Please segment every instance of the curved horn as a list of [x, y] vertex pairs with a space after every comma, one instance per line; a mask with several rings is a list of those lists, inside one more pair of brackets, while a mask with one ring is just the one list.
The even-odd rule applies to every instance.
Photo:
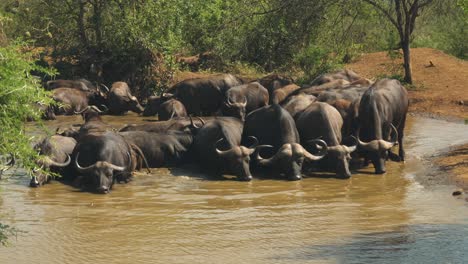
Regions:
[[326, 142], [320, 139], [315, 139], [307, 142], [308, 143], [310, 142], [320, 146], [319, 151], [317, 154], [317, 155], [312, 154], [309, 152], [299, 144], [298, 145], [302, 147], [304, 153], [304, 157], [311, 161], [319, 160], [323, 158], [326, 154], [328, 150], [328, 146], [327, 146]]
[[124, 167], [115, 165], [111, 163], [105, 162], [107, 163], [106, 165], [110, 168], [117, 171], [123, 171], [127, 168]]
[[224, 156], [228, 154], [231, 150], [232, 149], [221, 151], [223, 150], [219, 150], [217, 146], [219, 143], [220, 142], [224, 140], [224, 138], [222, 138], [218, 140], [215, 144], [215, 149], [219, 156], [223, 157]]
[[245, 95], [244, 97], [244, 100], [241, 104], [242, 107], [246, 107], [247, 103], [247, 99]]
[[[110, 90], [107, 86], [101, 83], [99, 85], [104, 87], [107, 92], [111, 91]], [[98, 87], [99, 87], [99, 86], [98, 85]]]
[[83, 113], [87, 110], [91, 108], [91, 106], [87, 106], [87, 107], [80, 111], [74, 111], [74, 114], [82, 114]]
[[264, 148], [273, 148], [273, 146], [269, 145], [259, 145], [261, 146], [257, 146], [256, 149], [257, 152], [256, 159], [259, 164], [263, 166], [268, 166], [276, 159], [276, 155], [277, 157], [279, 151], [273, 156], [267, 159], [264, 159], [264, 158], [260, 156], [260, 150]]
[[254, 136], [248, 136], [248, 138], [253, 140], [254, 143], [249, 147], [247, 148], [254, 149], [255, 149], [259, 143], [258, 139]]
[[91, 165], [87, 167], [81, 167], [78, 162], [78, 158], [80, 153], [78, 152], [76, 156], [75, 157], [75, 165], [76, 167], [80, 173], [85, 173], [87, 172], [96, 166], [96, 164]]
[[99, 113], [100, 113], [104, 112], [97, 107], [98, 106], [93, 105], [88, 107], [90, 108], [88, 109], [92, 109]]
[[193, 119], [190, 115], [189, 119], [190, 117], [190, 125], [195, 128], [198, 129], [199, 129], [205, 125], [205, 121], [202, 118], [198, 117], [197, 117], [200, 121], [202, 124], [202, 126], [197, 126], [193, 121]]
[[350, 146], [344, 146], [347, 152], [350, 153], [355, 151], [356, 150], [359, 143], [357, 139], [355, 138], [357, 137], [351, 136], [349, 137], [352, 138], [354, 142], [354, 145]]
[[391, 134], [393, 135], [392, 139], [391, 140], [393, 141], [380, 140], [380, 143], [381, 147], [387, 150], [391, 148], [395, 145], [397, 144], [398, 134], [397, 130], [396, 129], [393, 124], [390, 123], [390, 126], [392, 130]]
[[71, 162], [71, 158], [67, 153], [67, 159], [64, 163], [60, 163], [55, 161], [48, 157], [46, 158], [46, 162], [47, 161], [49, 166], [60, 167], [64, 167], [68, 166]]
[[227, 100], [227, 104], [230, 108], [231, 107], [234, 105], [234, 102], [232, 102], [230, 97], [228, 96]]

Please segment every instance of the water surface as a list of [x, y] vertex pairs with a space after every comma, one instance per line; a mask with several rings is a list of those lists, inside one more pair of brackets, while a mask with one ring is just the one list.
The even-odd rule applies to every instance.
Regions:
[[[0, 218], [2, 223], [11, 225], [25, 232], [12, 239], [10, 247], [0, 249], [0, 263], [67, 263], [262, 263], [468, 263], [468, 206], [464, 198], [451, 197], [454, 187], [448, 177], [437, 171], [426, 159], [455, 145], [468, 142], [468, 126], [438, 120], [411, 117], [406, 128], [407, 163], [388, 163], [386, 175], [374, 175], [372, 167], [361, 170], [349, 180], [309, 177], [297, 182], [267, 179], [255, 179], [249, 183], [226, 180], [213, 180], [189, 169], [153, 169], [151, 174], [137, 173], [135, 180], [127, 184], [118, 184], [109, 195], [99, 195], [79, 191], [56, 181], [41, 188], [27, 188], [29, 179], [16, 174], [0, 182]], [[119, 128], [125, 123], [143, 122], [141, 117], [131, 116], [122, 117], [104, 117], [107, 121]], [[46, 122], [53, 129], [60, 123], [81, 123], [79, 117], [62, 117], [57, 121]]]

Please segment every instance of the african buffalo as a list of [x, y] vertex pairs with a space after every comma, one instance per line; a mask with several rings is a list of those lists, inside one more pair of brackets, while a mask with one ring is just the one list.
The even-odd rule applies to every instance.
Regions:
[[77, 142], [74, 138], [57, 135], [50, 136], [52, 137], [47, 137], [33, 147], [42, 157], [36, 161], [36, 164], [41, 167], [42, 170], [34, 170], [33, 175], [30, 182], [30, 187], [37, 187], [49, 182], [52, 177], [47, 173], [48, 169], [56, 173], [65, 174], [66, 167], [70, 164], [71, 159], [70, 157]]
[[249, 166], [250, 156], [255, 150], [255, 145], [250, 147], [241, 146], [241, 139], [243, 127], [243, 123], [238, 118], [228, 117], [220, 117], [207, 121], [205, 125], [198, 129], [194, 138], [193, 148], [195, 156], [204, 168], [209, 170], [217, 174], [226, 173], [231, 173], [236, 176], [238, 180], [246, 181], [250, 181], [252, 177]]
[[[178, 118], [165, 121], [154, 122], [142, 124], [130, 124], [125, 126], [119, 130], [119, 132], [134, 131], [143, 131], [159, 133], [164, 133], [168, 131], [190, 131], [190, 127], [193, 122], [197, 126], [203, 125], [203, 122], [199, 119], [196, 118], [192, 121], [190, 118]], [[203, 119], [207, 120], [211, 119], [210, 117], [206, 117]]]
[[130, 88], [127, 83], [123, 82], [114, 82], [107, 96], [107, 105], [109, 109], [108, 113], [114, 115], [123, 115], [128, 111], [132, 111], [137, 113], [141, 113], [145, 110], [139, 103], [137, 98], [131, 94]]
[[90, 133], [94, 133], [95, 134], [99, 133], [103, 133], [107, 131], [114, 131], [115, 129], [110, 125], [103, 121], [99, 113], [94, 111], [92, 110], [94, 109], [87, 109], [87, 110], [82, 113], [81, 113], [83, 118], [85, 122], [80, 128], [78, 132], [78, 139]]
[[184, 80], [176, 84], [167, 91], [172, 94], [173, 94], [174, 98], [180, 101], [185, 107], [188, 114], [199, 115], [210, 115], [216, 113], [220, 108], [223, 101], [225, 92], [230, 88], [242, 84], [242, 80], [230, 74], [222, 74], [208, 77]]
[[[366, 160], [370, 160], [374, 164], [376, 174], [380, 174], [385, 173], [385, 160], [389, 157], [393, 160], [404, 160], [405, 154], [403, 144], [404, 129], [409, 105], [408, 93], [398, 80], [390, 79], [383, 79], [374, 83], [362, 96], [359, 108], [359, 147], [363, 150]], [[399, 155], [394, 154], [389, 150], [397, 143], [395, 139], [398, 139], [399, 147]], [[392, 136], [391, 141], [387, 141]]]
[[327, 169], [335, 169], [337, 178], [348, 178], [352, 176], [349, 170], [349, 162], [351, 159], [351, 154], [356, 148], [357, 144], [350, 147], [342, 144], [342, 136], [341, 131], [343, 123], [343, 120], [339, 112], [333, 107], [326, 103], [320, 102], [313, 102], [304, 111], [299, 114], [296, 120], [296, 124], [300, 137], [301, 142], [305, 143], [315, 139], [320, 138], [326, 142], [328, 147], [326, 156], [321, 160], [317, 162]]
[[57, 88], [52, 91], [52, 99], [61, 105], [55, 108], [55, 114], [59, 114], [72, 115], [78, 112], [84, 111], [86, 109], [91, 105], [101, 105], [105, 102], [105, 98], [103, 97], [101, 93], [86, 92], [72, 88]]
[[292, 78], [275, 74], [270, 74], [258, 80], [258, 82], [268, 90], [269, 96], [269, 104], [273, 104], [274, 95], [274, 91], [280, 88], [288, 85], [293, 84], [293, 82]]
[[138, 147], [128, 142], [120, 135], [111, 131], [97, 134], [90, 133], [82, 137], [75, 148], [72, 156], [77, 172], [79, 176], [76, 180], [84, 187], [100, 193], [108, 193], [115, 182], [128, 182], [132, 176], [132, 171], [141, 166], [144, 156]]
[[343, 119], [342, 136], [356, 135], [358, 124], [358, 113], [359, 105], [361, 98], [364, 93], [368, 88], [368, 86], [359, 86], [351, 85], [353, 86], [348, 86], [341, 89], [334, 89], [320, 92], [317, 97], [317, 101], [325, 102], [331, 105], [336, 108], [341, 115]]
[[91, 91], [95, 91], [98, 89], [91, 82], [85, 79], [70, 80], [58, 79], [57, 80], [53, 80], [47, 81], [46, 86], [47, 90], [52, 90], [58, 88], [72, 88], [88, 92]]
[[312, 81], [311, 86], [322, 85], [322, 84], [336, 80], [344, 80], [350, 83], [355, 82], [362, 82], [368, 80], [363, 78], [353, 71], [348, 69], [344, 69], [329, 73], [323, 74], [319, 76]]
[[[272, 168], [280, 173], [284, 173], [289, 180], [299, 180], [302, 178], [301, 173], [302, 165], [304, 160], [313, 161], [322, 158], [326, 150], [326, 145], [323, 141], [317, 140], [316, 143], [321, 145], [322, 152], [317, 156], [310, 153], [300, 145], [300, 140], [298, 132], [296, 128], [295, 121], [289, 113], [277, 104], [273, 104], [256, 110], [247, 115], [244, 128], [243, 137], [243, 141], [252, 136], [258, 139], [259, 144], [264, 144], [271, 148], [273, 156], [265, 160], [257, 152], [257, 164], [263, 167], [267, 167]], [[259, 149], [268, 147], [262, 145]]]
[[158, 114], [158, 120], [163, 121], [179, 117], [188, 117], [187, 112], [184, 105], [176, 99], [172, 98], [172, 94], [163, 93], [163, 96], [152, 96], [148, 98], [148, 102], [143, 112], [143, 116], [152, 116]]
[[225, 96], [225, 101], [222, 107], [222, 112], [224, 116], [229, 116], [236, 117], [243, 121], [245, 120], [245, 115], [258, 108], [268, 105], [269, 99], [269, 95], [267, 89], [263, 87], [260, 83], [256, 82], [251, 83], [237, 86], [231, 88], [226, 91]]
[[194, 138], [190, 132], [170, 131], [166, 133], [157, 133], [142, 131], [128, 131], [119, 133], [129, 142], [139, 147], [147, 160], [149, 167], [154, 168], [173, 165], [176, 165], [184, 159], [191, 146]]
[[300, 88], [301, 87], [295, 84], [291, 84], [284, 86], [275, 90], [274, 89], [272, 103], [280, 104], [292, 93]]
[[308, 107], [307, 106], [316, 101], [316, 97], [312, 95], [302, 93], [297, 95], [289, 97], [288, 98], [288, 99], [282, 102], [281, 106], [287, 111], [288, 111], [293, 118], [296, 119], [297, 114], [298, 114]]

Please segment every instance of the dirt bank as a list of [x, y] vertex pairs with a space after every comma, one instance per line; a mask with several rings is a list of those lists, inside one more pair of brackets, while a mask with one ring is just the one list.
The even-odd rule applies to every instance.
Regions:
[[[461, 60], [437, 50], [428, 48], [417, 48], [411, 50], [414, 85], [408, 87], [411, 102], [410, 111], [411, 112], [431, 117], [440, 118], [461, 122], [468, 122], [468, 62]], [[403, 76], [402, 59], [391, 59], [386, 52], [363, 54], [358, 60], [346, 66], [363, 76], [375, 79], [385, 77]], [[456, 183], [468, 193], [468, 144], [453, 149], [446, 154], [440, 157], [435, 160], [442, 170], [446, 171], [454, 175]]]

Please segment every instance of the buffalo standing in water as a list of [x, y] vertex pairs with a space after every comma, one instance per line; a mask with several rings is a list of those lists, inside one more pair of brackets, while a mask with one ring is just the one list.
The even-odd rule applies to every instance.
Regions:
[[[405, 157], [403, 142], [404, 130], [409, 103], [407, 91], [398, 80], [390, 79], [382, 79], [373, 84], [363, 95], [360, 102], [359, 111], [359, 146], [366, 160], [370, 160], [374, 164], [376, 174], [386, 173], [385, 162], [388, 157], [396, 161], [403, 161]], [[399, 155], [392, 153], [390, 149], [397, 144], [397, 139], [399, 144]]]
[[128, 111], [132, 111], [137, 113], [141, 113], [145, 110], [140, 104], [137, 98], [131, 94], [130, 88], [127, 83], [123, 82], [114, 82], [107, 96], [108, 113], [114, 115], [123, 115]]
[[258, 108], [268, 105], [269, 99], [269, 95], [267, 89], [257, 82], [254, 82], [247, 84], [233, 87], [226, 91], [225, 96], [226, 98], [222, 108], [223, 115], [228, 116], [236, 117], [243, 121], [245, 120], [245, 115]]
[[252, 177], [249, 166], [250, 156], [255, 150], [256, 143], [250, 147], [241, 146], [241, 139], [243, 128], [243, 124], [238, 118], [226, 117], [220, 117], [208, 121], [201, 127], [195, 127], [196, 131], [196, 135], [194, 139], [193, 147], [195, 156], [204, 168], [216, 174], [228, 173], [237, 176], [237, 180], [250, 181]]
[[351, 159], [351, 153], [356, 150], [356, 145], [350, 147], [342, 144], [342, 136], [341, 131], [343, 123], [343, 120], [339, 112], [333, 107], [325, 103], [319, 102], [313, 102], [304, 111], [299, 114], [296, 120], [297, 128], [302, 142], [307, 142], [319, 138], [323, 139], [328, 145], [327, 155], [323, 159], [318, 161], [318, 163], [327, 169], [335, 170], [337, 178], [350, 178], [351, 174], [349, 170], [349, 162]]
[[284, 173], [289, 180], [298, 180], [302, 179], [301, 172], [304, 160], [313, 161], [321, 159], [326, 151], [326, 143], [318, 139], [314, 143], [319, 144], [322, 150], [320, 154], [316, 156], [309, 152], [300, 145], [300, 141], [299, 134], [296, 127], [295, 122], [291, 115], [279, 105], [275, 104], [255, 110], [249, 114], [246, 119], [243, 135], [244, 140], [252, 136], [258, 139], [259, 144], [264, 144], [269, 146], [259, 146], [260, 149], [268, 147], [272, 149], [273, 156], [267, 159], [263, 159], [258, 152], [256, 163], [262, 167], [272, 168], [276, 171]]

